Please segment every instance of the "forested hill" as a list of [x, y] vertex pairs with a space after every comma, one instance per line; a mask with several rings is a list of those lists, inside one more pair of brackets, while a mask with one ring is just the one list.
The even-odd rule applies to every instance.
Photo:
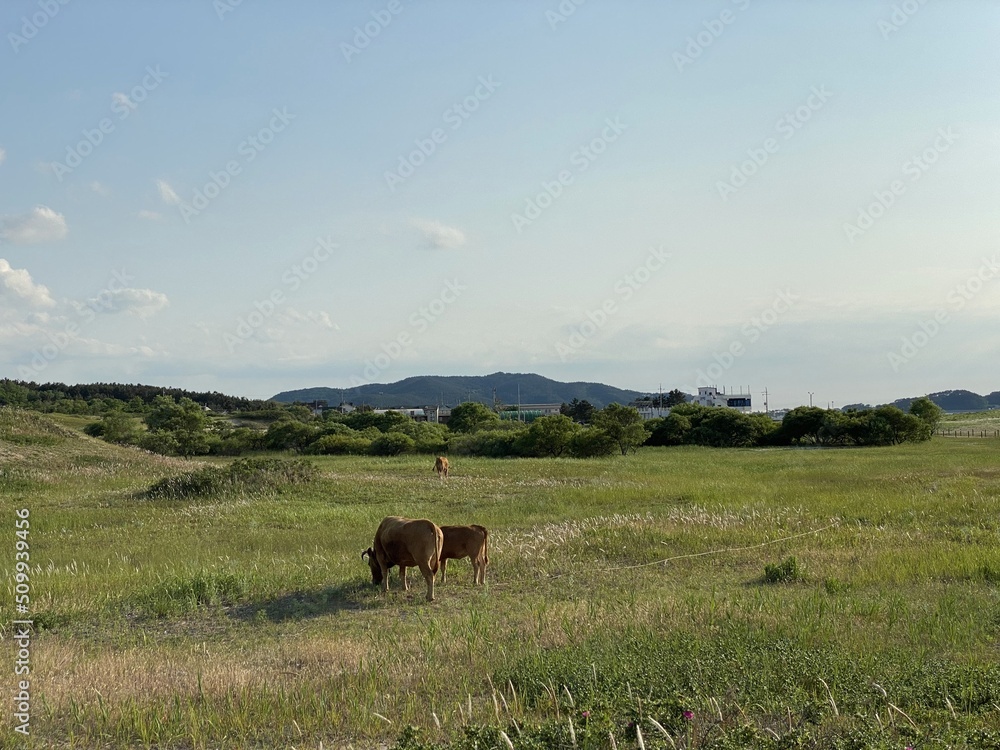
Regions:
[[[946, 411], [958, 412], [965, 411], [983, 411], [992, 407], [1000, 407], [1000, 391], [995, 391], [984, 396], [967, 390], [949, 390], [928, 394], [929, 398], [940, 407]], [[914, 399], [909, 398], [895, 400], [892, 404], [906, 411]]]
[[72, 402], [78, 403], [80, 413], [91, 413], [93, 401], [111, 400], [127, 403], [137, 400], [149, 405], [157, 396], [164, 395], [178, 399], [186, 397], [201, 405], [217, 411], [255, 411], [273, 406], [266, 401], [230, 396], [216, 392], [195, 392], [182, 389], [133, 384], [99, 383], [68, 385], [61, 383], [47, 383], [41, 384], [0, 378], [0, 405], [10, 405], [45, 411], [53, 409], [72, 412]]
[[576, 382], [566, 383], [553, 380], [539, 375], [497, 372], [486, 376], [418, 376], [387, 384], [369, 384], [346, 389], [319, 387], [282, 392], [274, 396], [272, 400], [288, 403], [297, 401], [307, 403], [317, 400], [324, 400], [333, 406], [343, 401], [357, 405], [368, 404], [379, 408], [438, 405], [452, 406], [467, 401], [478, 401], [492, 405], [494, 398], [507, 405], [534, 403], [570, 403], [575, 399], [588, 401], [599, 409], [612, 402], [627, 404], [643, 394], [598, 383]]

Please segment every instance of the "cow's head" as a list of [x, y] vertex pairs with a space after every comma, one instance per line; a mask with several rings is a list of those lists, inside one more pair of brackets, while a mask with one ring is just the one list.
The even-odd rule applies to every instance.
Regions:
[[378, 585], [382, 583], [383, 579], [382, 569], [377, 560], [374, 550], [370, 547], [361, 554], [362, 559], [364, 560], [367, 554], [367, 561], [371, 571], [373, 585]]

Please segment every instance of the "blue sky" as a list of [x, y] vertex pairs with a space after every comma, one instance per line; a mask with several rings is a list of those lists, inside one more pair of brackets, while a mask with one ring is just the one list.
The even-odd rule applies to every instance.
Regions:
[[1000, 158], [1000, 8], [993, 2], [726, 0], [707, 2], [291, 2], [184, 0], [169, 3], [36, 0], [0, 6], [0, 375], [43, 382], [137, 382], [262, 397], [292, 388], [390, 382], [412, 375], [535, 372], [561, 380], [592, 380], [644, 391], [710, 384], [770, 393], [770, 406], [882, 401], [950, 388], [997, 391], [1000, 296], [998, 213]]

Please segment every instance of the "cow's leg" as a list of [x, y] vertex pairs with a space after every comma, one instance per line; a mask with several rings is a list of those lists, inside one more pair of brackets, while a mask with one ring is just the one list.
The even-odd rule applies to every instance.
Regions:
[[439, 569], [442, 577], [441, 579], [441, 583], [445, 583], [446, 579], [446, 572], [447, 558], [441, 558], [439, 565]]
[[408, 590], [408, 584], [406, 576], [406, 572], [407, 568], [406, 566], [400, 565], [400, 575], [403, 587], [404, 590]]
[[382, 583], [383, 591], [387, 593], [389, 590], [389, 568], [380, 560], [378, 560], [382, 573]]
[[426, 563], [420, 563], [420, 570], [423, 575], [427, 584], [427, 601], [430, 602], [434, 601], [434, 578], [435, 574]]

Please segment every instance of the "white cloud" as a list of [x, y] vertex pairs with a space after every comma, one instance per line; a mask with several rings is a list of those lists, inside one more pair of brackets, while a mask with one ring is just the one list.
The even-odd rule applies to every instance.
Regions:
[[104, 197], [108, 196], [111, 192], [110, 189], [98, 181], [92, 181], [89, 185], [90, 189], [95, 193]]
[[47, 206], [38, 206], [27, 214], [11, 216], [0, 219], [0, 239], [15, 244], [34, 244], [48, 242], [63, 239], [68, 232], [65, 217]]
[[119, 92], [114, 92], [112, 95], [112, 99], [113, 105], [123, 106], [127, 109], [131, 109], [131, 102], [126, 94]]
[[165, 294], [148, 289], [124, 288], [109, 292], [110, 298], [88, 300], [88, 305], [95, 309], [104, 309], [108, 312], [124, 312], [145, 319], [155, 314], [169, 305], [169, 300]]
[[181, 200], [170, 184], [163, 180], [157, 180], [156, 183], [160, 196], [164, 203], [171, 205], [177, 205], [181, 203]]
[[0, 164], [1, 164], [5, 161], [6, 157], [6, 151], [4, 148], [0, 147]]
[[335, 322], [327, 312], [323, 311], [312, 311], [302, 312], [294, 308], [287, 308], [276, 316], [279, 321], [287, 325], [291, 325], [301, 323], [311, 323], [323, 328], [334, 330], [340, 330], [340, 326]]
[[415, 219], [410, 223], [420, 231], [429, 246], [436, 249], [457, 249], [466, 243], [466, 235], [458, 228], [445, 225], [438, 221], [422, 219]]
[[53, 307], [56, 303], [51, 297], [47, 287], [35, 283], [26, 269], [14, 269], [6, 259], [0, 259], [0, 300], [13, 300], [17, 302], [25, 302], [31, 307]]
[[158, 212], [150, 210], [143, 209], [138, 212], [137, 216], [141, 219], [153, 221], [157, 221], [163, 219], [162, 215]]

